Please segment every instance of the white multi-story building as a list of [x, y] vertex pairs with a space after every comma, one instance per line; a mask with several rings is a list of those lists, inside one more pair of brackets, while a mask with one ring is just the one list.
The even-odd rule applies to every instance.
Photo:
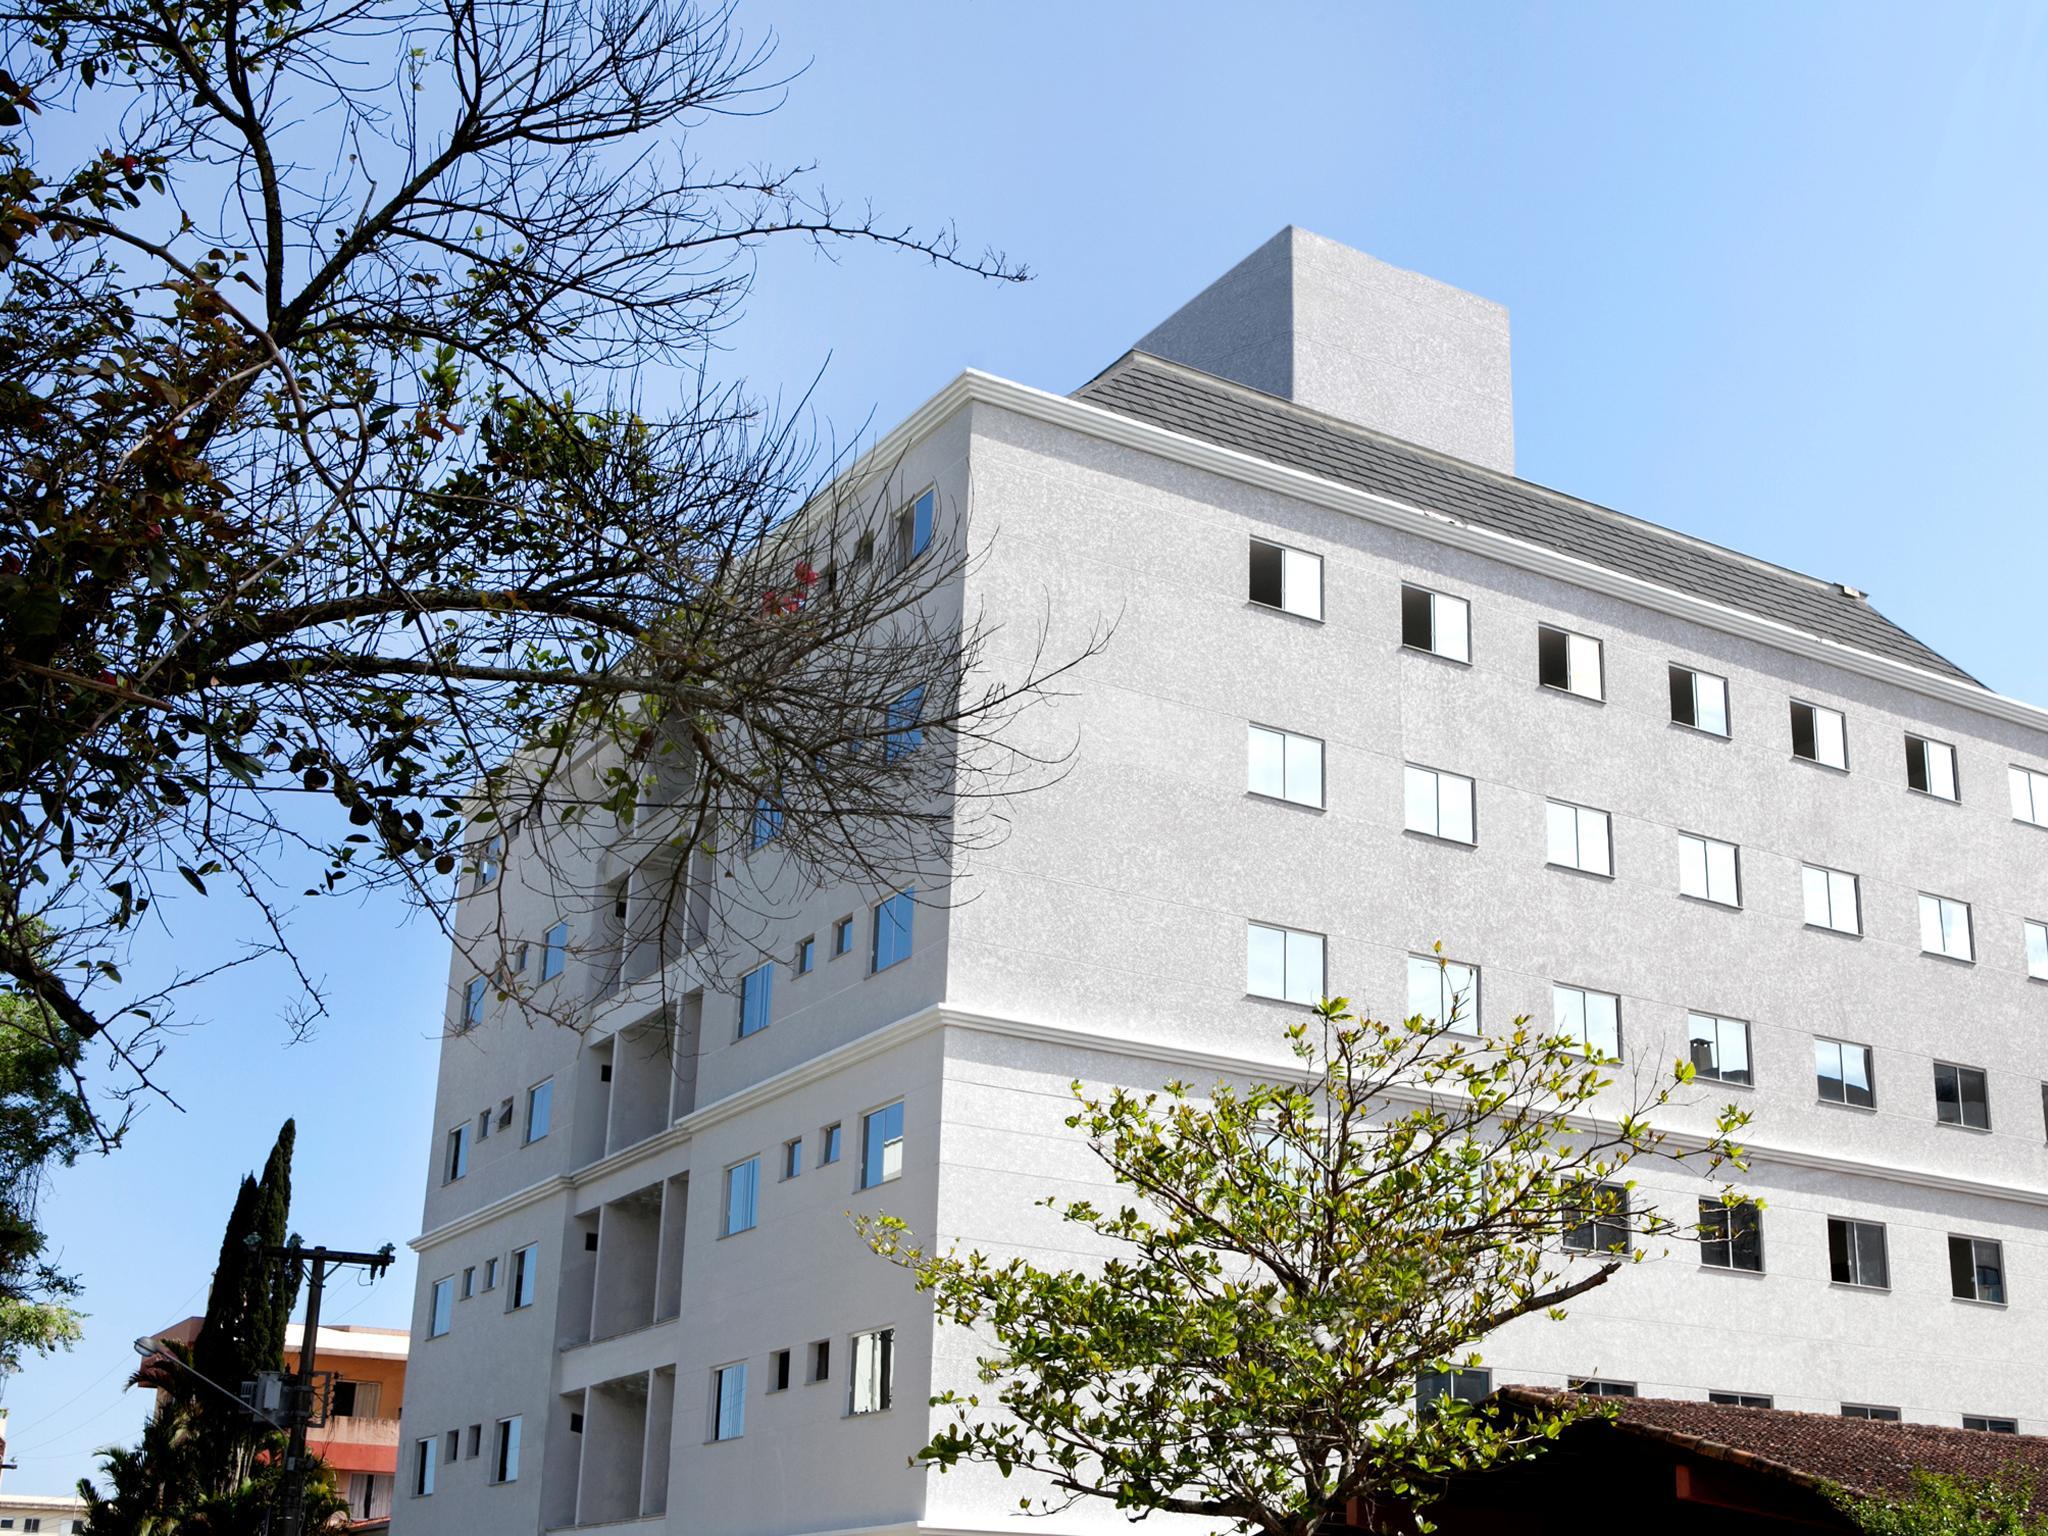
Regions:
[[[1435, 1011], [1435, 974], [1413, 963], [1440, 940], [1483, 1028], [1517, 1015], [1562, 1019], [1620, 1055], [1624, 1081], [1690, 1055], [1706, 1089], [1664, 1119], [1697, 1129], [1728, 1100], [1751, 1110], [1749, 1187], [1766, 1199], [1759, 1243], [1674, 1247], [1577, 1302], [1567, 1323], [1518, 1323], [1486, 1349], [1493, 1381], [1769, 1398], [1777, 1406], [2048, 1431], [2048, 1124], [2048, 712], [1996, 695], [1877, 613], [1860, 594], [1514, 479], [1506, 313], [1497, 306], [1293, 229], [1268, 243], [1072, 396], [964, 373], [880, 444], [872, 459], [988, 545], [961, 577], [966, 608], [1031, 619], [996, 632], [989, 665], [1019, 664], [1049, 609], [1054, 653], [1114, 619], [1109, 648], [1012, 728], [1071, 761], [1057, 781], [1009, 804], [1010, 832], [913, 904], [851, 887], [803, 894], [767, 933], [747, 999], [692, 979], [690, 952], [599, 961], [576, 943], [591, 915], [506, 854], [485, 889], [587, 1030], [535, 1026], [468, 989], [478, 963], [461, 950], [450, 982], [396, 1507], [399, 1536], [620, 1527], [731, 1533], [983, 1530], [1013, 1522], [1019, 1489], [976, 1471], [929, 1475], [907, 1465], [932, 1430], [931, 1391], [969, 1379], [973, 1349], [852, 1234], [846, 1213], [886, 1208], [930, 1240], [1067, 1259], [1055, 1219], [1033, 1202], [1104, 1181], [1069, 1130], [1070, 1085], [1252, 1074], [1286, 1059], [1280, 1028], [1326, 986], [1379, 1013]], [[1646, 1197], [1691, 1202], [1690, 1174], [1648, 1169]], [[1042, 1524], [1062, 1531], [1119, 1517], [1081, 1507]], [[587, 890], [630, 872], [594, 848]]]

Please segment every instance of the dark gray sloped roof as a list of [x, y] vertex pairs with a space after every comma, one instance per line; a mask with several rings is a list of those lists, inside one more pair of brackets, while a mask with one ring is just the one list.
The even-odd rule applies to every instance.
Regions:
[[1075, 398], [1152, 424], [1536, 544], [1842, 643], [1972, 684], [1978, 680], [1840, 588], [1491, 470], [1487, 470], [1149, 355], [1132, 351], [1075, 393]]

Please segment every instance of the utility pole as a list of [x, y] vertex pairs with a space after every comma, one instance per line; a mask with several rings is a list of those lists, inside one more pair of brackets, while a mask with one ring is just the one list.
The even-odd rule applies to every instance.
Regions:
[[303, 1263], [308, 1298], [297, 1371], [289, 1378], [285, 1404], [289, 1439], [280, 1507], [280, 1536], [304, 1536], [306, 1490], [311, 1467], [307, 1449], [307, 1431], [315, 1415], [317, 1392], [317, 1337], [324, 1284], [330, 1268], [348, 1266], [365, 1267], [372, 1279], [380, 1278], [393, 1262], [395, 1251], [391, 1243], [372, 1253], [304, 1247], [295, 1235], [283, 1246], [262, 1246], [257, 1250], [264, 1259], [289, 1265], [296, 1272]]

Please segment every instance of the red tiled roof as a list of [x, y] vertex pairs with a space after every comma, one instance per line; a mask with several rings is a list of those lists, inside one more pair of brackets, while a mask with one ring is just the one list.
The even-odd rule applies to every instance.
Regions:
[[[1985, 1480], [2011, 1468], [2035, 1480], [2035, 1510], [2048, 1512], [2048, 1438], [1988, 1433], [1934, 1425], [1845, 1418], [1824, 1414], [1729, 1406], [1693, 1400], [1606, 1398], [1599, 1401], [1617, 1411], [1616, 1430], [1653, 1439], [1707, 1458], [1751, 1468], [1810, 1488], [1832, 1484], [1867, 1496], [1908, 1491], [1914, 1470]], [[1506, 1401], [1540, 1405], [1570, 1394], [1511, 1385], [1495, 1395]]]

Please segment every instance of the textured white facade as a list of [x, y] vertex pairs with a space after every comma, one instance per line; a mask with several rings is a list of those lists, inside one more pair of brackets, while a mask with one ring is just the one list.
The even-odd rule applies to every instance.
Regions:
[[[2029, 978], [2023, 923], [2048, 916], [2048, 831], [2014, 818], [2008, 767], [2048, 768], [2048, 716], [1984, 691], [1053, 396], [967, 375], [876, 451], [991, 541], [960, 600], [1008, 616], [989, 665], [1019, 668], [1048, 610], [1054, 656], [1114, 618], [1110, 648], [1018, 729], [1073, 762], [1061, 781], [1013, 803], [1011, 833], [917, 911], [909, 960], [871, 975], [872, 891], [814, 892], [762, 942], [776, 966], [770, 1027], [737, 1039], [738, 999], [711, 990], [664, 1022], [652, 976], [606, 993], [578, 958], [551, 985], [594, 1000], [583, 1035], [488, 1010], [480, 1028], [454, 1034], [474, 956], [451, 971], [395, 1519], [400, 1536], [590, 1528], [734, 1533], [1093, 1528], [1122, 1521], [1092, 1508], [1020, 1527], [1014, 1483], [906, 1467], [932, 1430], [931, 1391], [971, 1379], [971, 1341], [939, 1330], [899, 1274], [865, 1254], [845, 1213], [885, 1208], [934, 1241], [1063, 1259], [1070, 1236], [1032, 1202], [1101, 1182], [1099, 1170], [1063, 1125], [1069, 1085], [1238, 1074], [1279, 1062], [1290, 1006], [1245, 995], [1249, 922], [1325, 934], [1329, 988], [1377, 1012], [1406, 1011], [1406, 957], [1433, 944], [1480, 969], [1481, 1025], [1550, 1013], [1555, 982], [1619, 994], [1624, 1081], [1684, 1055], [1689, 1011], [1748, 1022], [1755, 1084], [1706, 1084], [1668, 1123], [1701, 1126], [1723, 1101], [1751, 1109], [1752, 1188], [1767, 1201], [1761, 1274], [1712, 1269], [1678, 1246], [1576, 1304], [1568, 1322], [1517, 1324], [1486, 1349], [1496, 1382], [1625, 1381], [1652, 1395], [1765, 1394], [1785, 1409], [1877, 1405], [1937, 1424], [1988, 1414], [2048, 1433], [2039, 1362], [2048, 1339], [2047, 983]], [[1322, 809], [1247, 794], [1248, 724], [1325, 742]], [[1320, 622], [1247, 601], [1248, 547], [1258, 537], [1323, 559]], [[1405, 764], [1473, 779], [1476, 839], [1469, 847], [1403, 831]], [[1469, 665], [1402, 648], [1404, 581], [1470, 602]], [[1546, 864], [1547, 800], [1610, 813], [1611, 878]], [[1603, 701], [1538, 685], [1539, 625], [1601, 642]], [[1865, 1110], [1816, 1098], [1815, 1036], [1872, 1047], [1877, 1101]], [[493, 892], [517, 934], [591, 920], [530, 880], [516, 840]], [[1827, 1219], [1883, 1223], [1889, 1289], [1831, 1282]], [[1739, 847], [1740, 907], [1680, 895], [1682, 833]], [[1731, 729], [1725, 740], [1671, 722], [1671, 664], [1726, 678]], [[1953, 1298], [1947, 1240], [1957, 1233], [2001, 1244], [2006, 1305]], [[894, 1329], [893, 1402], [885, 1412], [849, 1413], [852, 1338]], [[1795, 698], [1846, 716], [1848, 772], [1795, 759], [1788, 716]], [[1857, 875], [1860, 937], [1807, 925], [1803, 865]], [[902, 1176], [859, 1190], [862, 1115], [903, 1103]], [[1988, 1074], [1989, 1130], [1937, 1122], [1937, 1061]], [[1970, 903], [1974, 960], [1922, 953], [1921, 893]], [[1954, 745], [1959, 803], [1906, 786], [1906, 733]], [[759, 1155], [758, 1224], [722, 1237], [724, 1170]], [[511, 1098], [515, 1112], [446, 1183], [448, 1132]], [[745, 1364], [744, 1433], [715, 1440], [718, 1369]], [[508, 1308], [512, 1254], [534, 1246], [533, 1304]], [[553, 1082], [549, 1134], [523, 1142], [526, 1094]], [[517, 1477], [494, 1481], [500, 1420], [520, 1420]], [[1689, 1206], [1689, 1177], [1646, 1169], [1648, 1192]], [[431, 1338], [436, 1281], [454, 1280], [446, 1334]], [[410, 1497], [421, 1443], [434, 1448], [433, 1492]], [[461, 1299], [462, 1275], [496, 1260], [498, 1285]], [[691, 996], [690, 956], [672, 958], [668, 995]], [[818, 1166], [824, 1127], [843, 1127], [841, 1160]], [[852, 953], [829, 956], [834, 922], [854, 917]], [[802, 1138], [802, 1174], [780, 1179], [784, 1143]], [[819, 941], [811, 975], [789, 965], [804, 935]], [[793, 1352], [789, 1390], [770, 1391], [778, 1350]], [[808, 1380], [816, 1342], [830, 1341], [829, 1379]]]

